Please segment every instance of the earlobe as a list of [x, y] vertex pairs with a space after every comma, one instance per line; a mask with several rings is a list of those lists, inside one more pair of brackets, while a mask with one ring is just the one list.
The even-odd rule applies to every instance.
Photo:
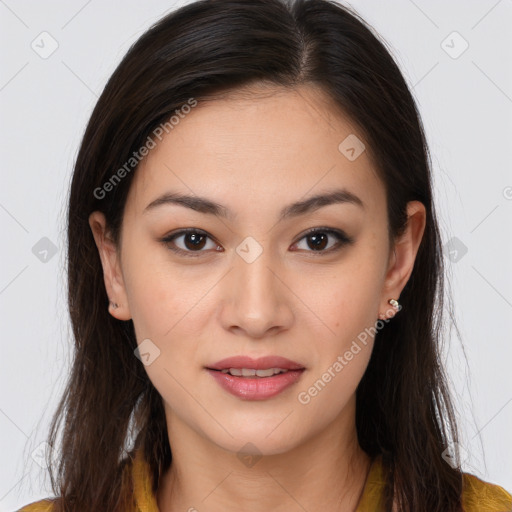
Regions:
[[107, 295], [109, 298], [108, 308], [111, 315], [120, 320], [127, 320], [131, 319], [126, 296], [126, 292], [123, 278], [118, 256], [118, 248], [109, 233], [105, 217], [102, 212], [96, 211], [89, 216], [89, 223], [99, 254], [103, 271], [104, 281]]
[[[426, 213], [425, 206], [420, 201], [410, 201], [407, 206], [407, 212], [408, 218], [406, 228], [400, 238], [396, 240], [392, 248], [393, 253], [389, 260], [389, 264], [382, 293], [382, 307], [386, 312], [386, 314], [380, 314], [378, 318], [388, 317], [390, 298], [398, 301], [401, 293], [412, 273], [417, 253], [424, 233], [426, 221]], [[394, 311], [391, 316], [401, 309], [392, 304]]]

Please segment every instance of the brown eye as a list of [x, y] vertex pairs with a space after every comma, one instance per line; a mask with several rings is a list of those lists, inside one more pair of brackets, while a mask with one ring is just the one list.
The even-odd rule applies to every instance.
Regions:
[[206, 252], [205, 248], [210, 249], [218, 250], [218, 245], [212, 241], [210, 247], [206, 247], [209, 237], [204, 231], [190, 228], [192, 229], [181, 230], [162, 239], [162, 242], [170, 249], [175, 252], [189, 256], [196, 256], [196, 253]]
[[183, 235], [184, 239], [184, 244], [188, 250], [192, 250], [201, 249], [205, 246], [206, 236], [201, 234], [195, 233], [188, 233]]
[[[306, 247], [301, 248], [308, 252], [329, 253], [338, 250], [344, 245], [352, 243], [353, 239], [348, 236], [343, 232], [329, 228], [313, 228], [302, 237], [299, 242], [306, 239]], [[336, 240], [330, 245], [330, 238]], [[298, 246], [298, 243], [294, 245]]]
[[314, 250], [320, 250], [325, 249], [328, 244], [329, 240], [329, 235], [325, 233], [315, 233], [308, 236], [307, 240], [312, 243], [307, 245]]

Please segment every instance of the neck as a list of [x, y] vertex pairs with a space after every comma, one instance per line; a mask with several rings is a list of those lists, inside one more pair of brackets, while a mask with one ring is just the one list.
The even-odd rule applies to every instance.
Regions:
[[306, 510], [310, 512], [330, 510], [355, 511], [363, 490], [371, 460], [358, 445], [355, 425], [336, 420], [322, 433], [284, 453], [273, 455], [265, 455], [246, 464], [242, 463], [237, 454], [226, 450], [199, 435], [173, 416], [168, 424], [169, 439], [173, 455], [172, 467], [162, 476], [157, 495], [157, 500], [160, 512], [194, 511], [227, 512], [243, 510], [247, 512]]

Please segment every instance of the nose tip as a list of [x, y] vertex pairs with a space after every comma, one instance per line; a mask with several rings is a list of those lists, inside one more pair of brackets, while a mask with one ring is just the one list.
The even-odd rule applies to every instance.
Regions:
[[233, 330], [243, 331], [247, 335], [254, 339], [260, 339], [277, 334], [280, 331], [284, 329], [284, 327], [275, 325], [270, 325], [271, 322], [264, 319], [245, 319], [237, 324], [232, 326]]
[[261, 338], [274, 335], [284, 329], [289, 328], [293, 321], [293, 315], [288, 302], [289, 298], [285, 288], [282, 284], [275, 271], [271, 269], [263, 254], [251, 264], [241, 260], [226, 285], [231, 296], [227, 306], [223, 310], [223, 319], [225, 326], [234, 331], [240, 331], [253, 338]]

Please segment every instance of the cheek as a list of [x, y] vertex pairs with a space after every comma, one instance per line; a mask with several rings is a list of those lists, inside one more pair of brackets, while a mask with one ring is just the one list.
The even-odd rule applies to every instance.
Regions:
[[192, 281], [182, 274], [176, 272], [169, 263], [150, 261], [141, 256], [127, 274], [126, 286], [136, 337], [140, 352], [142, 352], [142, 342], [149, 348], [150, 358], [149, 364], [144, 365], [149, 378], [162, 397], [174, 408], [180, 409], [180, 404], [188, 401], [189, 397], [185, 389], [193, 390], [193, 382], [189, 382], [188, 369], [197, 356], [199, 348], [200, 332], [204, 330], [202, 326], [202, 307], [201, 298], [205, 293], [205, 282]]
[[163, 340], [173, 336], [173, 332], [181, 332], [192, 327], [189, 316], [194, 314], [201, 305], [201, 300], [208, 289], [208, 279], [199, 279], [191, 274], [193, 267], [179, 266], [172, 262], [166, 251], [151, 242], [152, 249], [144, 248], [144, 244], [135, 245], [132, 251], [127, 251], [125, 262], [125, 284], [131, 313], [138, 339], [142, 336]]
[[309, 378], [301, 390], [305, 393], [303, 403], [314, 409], [318, 406], [325, 407], [328, 402], [336, 409], [344, 406], [354, 392], [366, 369], [372, 351], [380, 301], [382, 272], [382, 262], [376, 250], [362, 245], [359, 250], [355, 251], [328, 276], [309, 280], [309, 304], [314, 304], [311, 308], [323, 322], [318, 327], [312, 328], [315, 342], [316, 361]]
[[315, 418], [322, 416], [324, 422], [332, 421], [347, 405], [354, 396], [356, 389], [366, 370], [373, 348], [376, 322], [378, 318], [372, 313], [377, 310], [379, 302], [378, 287], [369, 282], [363, 283], [358, 274], [354, 273], [345, 278], [340, 277], [332, 282], [323, 304], [317, 303], [324, 315], [321, 320], [330, 328], [320, 327], [316, 328], [315, 344], [316, 360], [308, 376], [299, 390], [296, 398], [300, 407], [305, 407], [306, 421], [311, 421], [310, 428], [316, 428]]
[[301, 418], [301, 428], [313, 435], [332, 422], [336, 420], [343, 411], [347, 411], [346, 418], [351, 416], [349, 409], [355, 406], [355, 394], [357, 387], [363, 376], [368, 364], [373, 345], [371, 341], [364, 345], [360, 343], [358, 348], [353, 347], [348, 351], [352, 354], [350, 362], [346, 358], [345, 353], [338, 355], [323, 366], [306, 380], [297, 393], [295, 407]]
[[307, 302], [311, 309], [322, 321], [325, 326], [325, 334], [324, 338], [329, 345], [340, 350], [366, 328], [374, 325], [378, 318], [382, 284], [382, 264], [371, 250], [367, 251], [362, 249], [353, 253], [341, 264], [332, 268], [324, 275], [314, 274], [302, 281], [301, 292], [302, 296], [307, 297]]

